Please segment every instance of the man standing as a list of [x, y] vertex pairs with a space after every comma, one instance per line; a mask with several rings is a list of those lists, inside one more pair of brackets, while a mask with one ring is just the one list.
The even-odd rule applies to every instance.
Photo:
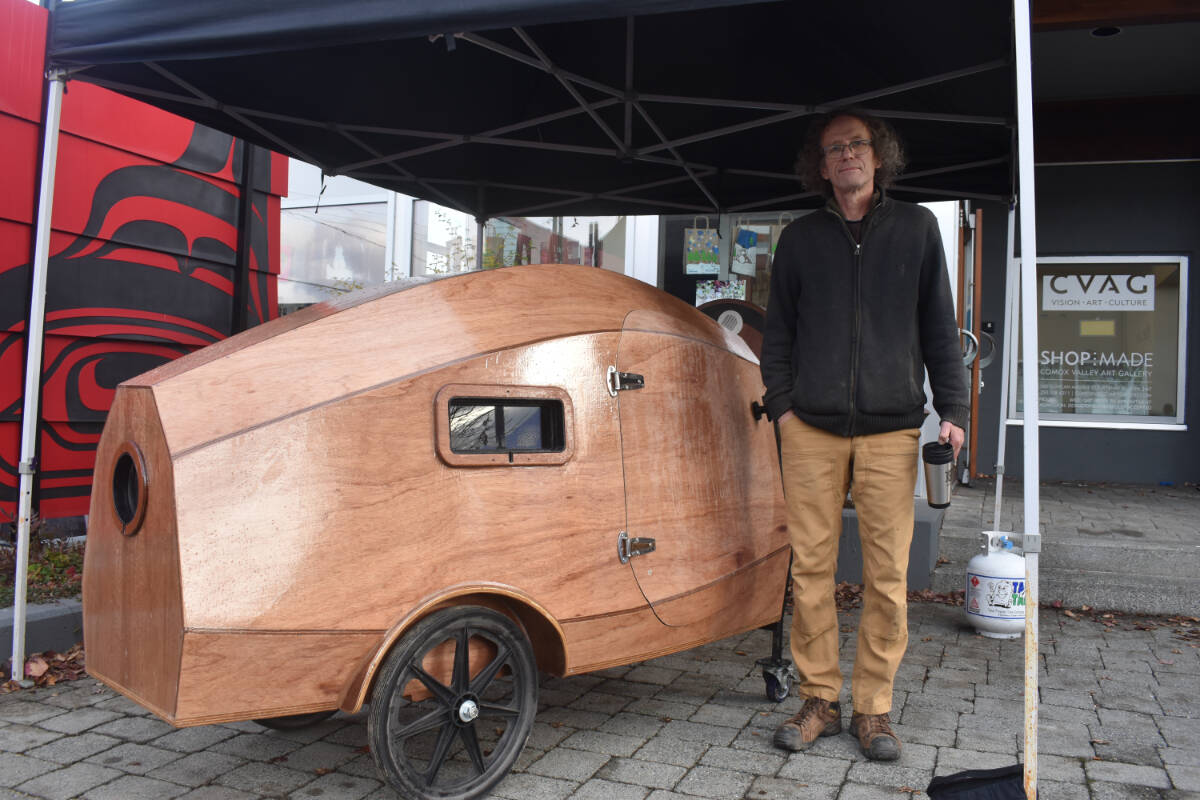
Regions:
[[889, 724], [894, 678], [907, 645], [906, 575], [912, 534], [919, 433], [925, 415], [924, 371], [928, 369], [936, 410], [942, 419], [939, 440], [951, 442], [957, 457], [970, 404], [944, 255], [936, 220], [928, 209], [887, 198], [884, 191], [905, 162], [898, 140], [889, 124], [849, 109], [822, 116], [809, 129], [798, 166], [807, 188], [821, 190], [828, 200], [825, 207], [790, 224], [781, 235], [775, 255], [762, 352], [762, 372], [769, 415], [779, 423], [783, 475], [793, 556], [794, 610], [790, 646], [805, 701], [800, 712], [775, 731], [775, 746], [796, 752], [842, 730], [839, 696], [844, 681], [838, 663], [838, 631], [834, 580], [843, 502], [849, 490], [856, 507], [863, 553], [864, 600], [851, 685], [853, 708], [851, 728], [867, 758], [892, 761], [900, 756], [900, 743]]

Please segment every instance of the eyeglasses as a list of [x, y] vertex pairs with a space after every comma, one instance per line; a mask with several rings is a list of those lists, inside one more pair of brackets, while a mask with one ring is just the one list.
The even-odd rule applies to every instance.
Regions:
[[826, 158], [831, 158], [835, 159], [840, 158], [845, 154], [847, 150], [854, 156], [862, 156], [866, 154], [872, 146], [872, 141], [867, 139], [857, 139], [844, 144], [840, 143], [823, 147], [822, 150]]

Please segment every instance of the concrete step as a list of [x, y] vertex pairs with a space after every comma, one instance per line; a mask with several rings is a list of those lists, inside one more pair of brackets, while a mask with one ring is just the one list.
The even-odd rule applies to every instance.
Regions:
[[[1039, 563], [1039, 599], [1077, 607], [1082, 605], [1133, 613], [1194, 615], [1200, 587], [1200, 493], [1192, 486], [1171, 487], [1070, 482], [1052, 482], [1039, 485], [1038, 500], [1042, 547]], [[994, 527], [996, 482], [981, 479], [971, 486], [958, 486], [944, 517], [938, 543], [939, 561], [931, 580], [931, 588], [940, 592], [963, 589], [967, 562], [981, 551], [982, 531]], [[1010, 479], [1003, 486], [1000, 530], [1019, 531], [1024, 529], [1023, 485]]]
[[[1200, 547], [1195, 545], [1146, 540], [1133, 536], [1110, 532], [1087, 535], [1063, 535], [1052, 532], [1043, 534], [1040, 567], [1042, 571], [1064, 570], [1069, 572], [1112, 573], [1145, 580], [1151, 584], [1159, 580], [1196, 580], [1200, 573]], [[939, 558], [964, 565], [968, 560], [981, 552], [982, 532], [943, 525], [939, 540]]]
[[[1194, 598], [1197, 582], [1196, 578], [1154, 577], [1109, 571], [1083, 571], [1072, 569], [1045, 569], [1039, 561], [1038, 593], [1041, 603], [1060, 602], [1066, 607], [1077, 608], [1086, 605], [1099, 609], [1154, 615], [1194, 615], [1196, 608]], [[931, 578], [931, 589], [936, 592], [962, 591], [965, 584], [965, 562], [938, 565]]]
[[[1121, 536], [1069, 536], [1043, 533], [1042, 552], [1039, 558], [1039, 595], [1042, 602], [1059, 601], [1070, 607], [1088, 605], [1096, 608], [1134, 613], [1167, 615], [1195, 613], [1195, 594], [1200, 585], [1200, 551], [1197, 546], [1143, 541]], [[982, 551], [982, 532], [954, 525], [944, 525], [939, 538], [939, 562], [930, 581], [931, 588], [938, 593], [964, 589], [967, 562]], [[1128, 541], [1112, 541], [1118, 537]]]
[[[83, 640], [82, 605], [79, 599], [64, 599], [26, 606], [25, 649], [26, 654], [53, 650], [57, 652], [64, 652]], [[10, 645], [12, 639], [14, 607], [0, 608], [0, 641]], [[12, 654], [9, 647], [6, 657], [0, 658], [0, 665]]]

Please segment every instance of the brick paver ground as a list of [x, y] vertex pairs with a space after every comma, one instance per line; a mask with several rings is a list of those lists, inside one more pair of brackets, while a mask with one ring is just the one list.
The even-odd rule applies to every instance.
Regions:
[[[638, 800], [820, 798], [847, 800], [920, 798], [933, 775], [1017, 763], [1022, 751], [1022, 642], [982, 638], [964, 623], [961, 609], [935, 602], [910, 605], [910, 644], [898, 679], [892, 718], [905, 747], [899, 763], [877, 764], [864, 760], [850, 734], [821, 739], [807, 754], [785, 754], [771, 746], [771, 731], [801, 705], [795, 695], [778, 704], [766, 701], [755, 658], [769, 651], [769, 633], [758, 631], [652, 661], [568, 679], [542, 678], [542, 707], [518, 767], [492, 794], [505, 800], [567, 799]], [[366, 747], [365, 715], [338, 717], [294, 733], [268, 730], [250, 722], [175, 730], [90, 679], [0, 696], [0, 798], [314, 798], [344, 800], [395, 798], [378, 778]], [[1057, 610], [1041, 613], [1040, 796], [1057, 800], [1116, 798], [1200, 798], [1200, 649], [1169, 621], [1075, 619]], [[843, 654], [852, 657], [857, 611], [842, 614]]]
[[[802, 705], [795, 695], [778, 704], [767, 701], [755, 659], [769, 652], [770, 634], [758, 631], [644, 663], [566, 679], [542, 678], [540, 714], [515, 769], [492, 794], [503, 800], [659, 800], [722, 799], [902, 800], [921, 797], [932, 776], [1015, 763], [1021, 758], [1023, 641], [981, 638], [964, 621], [962, 609], [936, 602], [910, 603], [908, 652], [898, 676], [891, 719], [905, 746], [899, 763], [877, 764], [864, 760], [849, 734], [820, 739], [806, 754], [783, 753], [771, 745], [772, 730]], [[61, 685], [0, 696], [0, 797], [225, 800], [280, 798], [347, 800], [396, 798], [378, 777], [366, 745], [365, 715], [335, 717], [308, 729], [282, 733], [248, 722], [176, 730], [89, 678]], [[1050, 800], [1200, 799], [1200, 641], [1179, 622], [1043, 609], [1040, 619], [1039, 795]], [[1200, 491], [1096, 493], [1066, 486], [1043, 492], [1046, 516], [1084, 513], [1089, 505], [1144, 520], [1161, 516], [1161, 528], [1187, 548], [1199, 546]], [[841, 639], [846, 674], [853, 655], [857, 610], [842, 614]], [[955, 500], [965, 510], [976, 497], [969, 490]], [[970, 514], [985, 516], [982, 499]]]

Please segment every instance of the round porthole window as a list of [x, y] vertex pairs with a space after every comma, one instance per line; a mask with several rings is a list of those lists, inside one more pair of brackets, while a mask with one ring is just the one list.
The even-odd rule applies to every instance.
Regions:
[[124, 536], [134, 535], [140, 526], [145, 514], [148, 490], [144, 460], [139, 448], [131, 442], [127, 442], [119, 449], [114, 464], [112, 475], [112, 489], [113, 507]]

